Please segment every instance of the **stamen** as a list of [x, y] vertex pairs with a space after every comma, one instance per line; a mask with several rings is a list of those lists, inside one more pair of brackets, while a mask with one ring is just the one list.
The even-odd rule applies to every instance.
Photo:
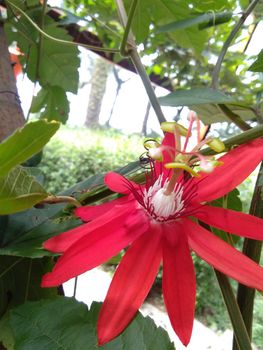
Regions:
[[178, 123], [174, 122], [162, 122], [161, 125], [161, 129], [165, 132], [174, 133], [176, 129], [179, 133], [181, 136], [186, 136], [189, 130], [182, 125]]
[[172, 162], [174, 163], [166, 163], [165, 166], [166, 168], [171, 169], [182, 169], [188, 172], [192, 175], [196, 177], [201, 176], [196, 172], [189, 166], [185, 164], [177, 162]]
[[192, 131], [192, 127], [194, 122], [197, 118], [197, 116], [195, 112], [194, 111], [190, 111], [188, 115], [188, 118], [190, 122], [189, 125], [186, 136], [186, 139], [184, 145], [183, 151], [185, 152], [186, 150], [189, 139], [191, 137]]
[[181, 211], [184, 207], [182, 197], [183, 191], [178, 185], [176, 191], [171, 193], [168, 195], [164, 195], [165, 189], [163, 188], [159, 189], [152, 199], [152, 204], [154, 208], [154, 211], [156, 215], [164, 218], [167, 218]]

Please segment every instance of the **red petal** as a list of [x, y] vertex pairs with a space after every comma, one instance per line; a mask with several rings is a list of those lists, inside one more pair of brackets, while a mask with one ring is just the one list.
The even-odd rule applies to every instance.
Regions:
[[100, 312], [98, 322], [98, 340], [101, 345], [111, 340], [120, 334], [129, 323], [146, 297], [156, 277], [161, 259], [161, 230], [159, 225], [153, 225], [150, 230], [135, 241], [124, 256], [116, 271], [107, 295]]
[[175, 138], [173, 134], [171, 133], [165, 133], [165, 136], [162, 142], [162, 148], [163, 160], [164, 161], [160, 162], [155, 161], [155, 169], [156, 177], [159, 177], [159, 175], [164, 174], [164, 178], [168, 177], [171, 171], [170, 169], [166, 169], [164, 166], [165, 163], [173, 162], [175, 157]]
[[225, 163], [217, 168], [210, 174], [203, 174], [202, 177], [196, 180], [198, 185], [198, 194], [196, 198], [199, 202], [208, 202], [223, 196], [235, 188], [249, 176], [249, 175], [256, 167], [263, 158], [263, 139], [258, 139], [238, 147], [228, 153], [219, 159], [221, 161]]
[[183, 344], [187, 346], [190, 340], [192, 332], [194, 317], [196, 288], [194, 268], [186, 236], [179, 226], [181, 225], [167, 225], [164, 227], [166, 239], [163, 240], [163, 296], [171, 323], [176, 333]]
[[56, 236], [51, 238], [45, 242], [44, 241], [43, 247], [46, 249], [56, 253], [61, 253], [67, 250], [70, 246], [83, 237], [90, 234], [98, 229], [102, 229], [105, 225], [109, 225], [113, 220], [113, 225], [119, 225], [119, 221], [120, 222], [125, 219], [126, 216], [133, 210], [135, 210], [133, 204], [127, 204], [129, 205], [118, 207], [114, 207], [109, 211], [102, 215], [100, 217], [93, 221], [75, 228], [60, 234]]
[[263, 268], [228, 244], [200, 226], [188, 219], [184, 219], [182, 227], [188, 235], [188, 241], [191, 248], [203, 259], [220, 271], [243, 284], [255, 289], [263, 290]]
[[75, 209], [75, 215], [79, 217], [82, 220], [87, 222], [96, 218], [102, 215], [106, 212], [111, 209], [116, 205], [126, 204], [128, 201], [127, 195], [123, 197], [119, 198], [97, 205], [89, 206], [83, 206]]
[[117, 173], [113, 172], [110, 172], [106, 174], [104, 180], [108, 188], [114, 192], [125, 194], [129, 194], [131, 192], [130, 189], [131, 187], [136, 188], [139, 186], [135, 183], [126, 179], [125, 177]]
[[263, 240], [263, 220], [254, 216], [250, 215], [244, 213], [222, 208], [209, 206], [204, 206], [200, 209], [203, 210], [194, 215], [197, 218], [212, 226], [233, 234], [258, 240]]
[[83, 237], [70, 246], [68, 250], [59, 258], [52, 272], [45, 275], [42, 281], [42, 286], [45, 287], [57, 286], [72, 278], [85, 272], [104, 262], [116, 254], [130, 243], [136, 239], [149, 228], [148, 219], [140, 209], [136, 215], [132, 213], [129, 222], [126, 222], [125, 217], [120, 218], [120, 217], [114, 219], [106, 225], [102, 224], [102, 226], [95, 231]]

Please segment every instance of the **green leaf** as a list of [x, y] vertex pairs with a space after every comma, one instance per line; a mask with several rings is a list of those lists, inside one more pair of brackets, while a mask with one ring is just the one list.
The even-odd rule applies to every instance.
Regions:
[[41, 280], [43, 275], [52, 268], [50, 258], [36, 259], [28, 259], [17, 257], [0, 256], [0, 316], [6, 313], [7, 310], [22, 304], [27, 300], [35, 301], [41, 298], [50, 298], [57, 295], [57, 289], [53, 288], [45, 289], [40, 287]]
[[48, 122], [44, 120], [40, 120], [35, 122], [31, 122], [25, 125], [24, 127], [19, 129], [12, 135], [0, 144], [0, 176], [4, 176], [15, 166], [25, 161], [40, 151], [43, 147], [50, 139], [54, 135], [58, 129], [60, 124], [56, 122]]
[[[59, 43], [53, 40], [45, 38], [43, 41], [43, 46], [39, 69], [39, 81], [41, 85], [45, 87], [49, 85], [58, 86], [66, 91], [77, 93], [78, 89], [78, 84], [79, 78], [78, 69], [80, 62], [78, 55], [78, 50], [76, 46], [72, 46], [65, 44]], [[28, 68], [27, 72], [29, 77], [32, 81], [36, 81], [36, 77], [38, 48], [35, 44], [31, 48], [28, 63]], [[70, 41], [72, 39], [63, 28], [55, 27], [51, 25], [45, 28], [45, 32], [51, 36], [56, 38]]]
[[229, 22], [232, 18], [233, 16], [233, 12], [231, 11], [224, 11], [224, 12], [213, 14], [211, 16], [209, 21], [204, 23], [200, 23], [198, 26], [199, 30], [204, 29], [212, 27]]
[[263, 72], [263, 50], [261, 50], [256, 61], [247, 69], [254, 72]]
[[198, 24], [201, 25], [199, 28], [205, 28], [209, 26], [213, 26], [227, 22], [232, 18], [232, 12], [228, 11], [229, 12], [211, 13], [205, 13], [200, 15], [185, 19], [177, 21], [172, 22], [157, 28], [157, 33], [164, 33], [180, 29], [183, 29], [188, 28], [194, 26]]
[[[67, 211], [67, 205], [60, 203], [61, 204], [46, 205], [42, 208], [32, 208], [29, 210], [9, 216], [9, 220], [4, 226], [2, 230], [2, 246], [0, 250], [0, 255], [12, 255], [17, 256], [38, 258], [44, 256], [49, 256], [52, 254], [42, 248], [42, 243], [51, 237], [75, 227], [81, 225], [81, 221], [76, 219], [71, 213], [72, 207]], [[77, 184], [69, 189], [60, 194], [69, 196], [74, 193], [81, 198], [82, 202], [86, 204], [90, 204], [102, 199], [113, 193], [104, 186], [104, 174], [98, 174]], [[139, 169], [138, 162], [132, 162], [125, 167], [115, 170], [121, 174], [128, 175], [133, 173]]]
[[[240, 194], [239, 189], [235, 189], [229, 193], [224, 197], [222, 197], [210, 203], [214, 206], [218, 207], [222, 207], [233, 210], [241, 212], [242, 210], [242, 202], [239, 196]], [[212, 228], [212, 232], [213, 232], [222, 239], [226, 241], [227, 242], [229, 242], [229, 238], [226, 233], [222, 230], [216, 229], [217, 228]], [[240, 237], [232, 234], [230, 236], [234, 243], [237, 243], [240, 239]]]
[[[231, 209], [237, 211], [242, 211], [242, 202], [239, 196], [240, 194], [239, 190], [237, 189], [235, 189], [228, 193], [225, 204], [226, 204], [226, 208]], [[222, 197], [212, 202], [212, 206], [213, 205], [217, 207], [223, 207], [223, 203], [224, 201]]]
[[47, 119], [48, 121], [55, 120], [65, 123], [67, 121], [69, 112], [69, 102], [65, 90], [58, 86], [47, 86], [43, 87], [33, 99], [32, 104], [30, 108], [30, 113], [36, 113], [41, 112], [41, 118]]
[[228, 103], [233, 101], [232, 99], [218, 90], [207, 88], [194, 88], [189, 90], [178, 90], [167, 95], [159, 98], [161, 105], [168, 106], [174, 106], [172, 107], [181, 106], [189, 106], [202, 104], [213, 103]]
[[93, 303], [89, 311], [85, 304], [76, 301], [70, 298], [59, 297], [55, 299], [28, 303], [27, 303], [11, 311], [10, 320], [10, 324], [14, 334], [16, 350], [42, 350], [46, 349], [59, 350], [85, 349], [118, 350], [161, 350], [173, 350], [175, 346], [171, 342], [166, 332], [161, 328], [157, 327], [149, 317], [144, 318], [138, 313], [134, 320], [120, 336], [102, 347], [97, 347], [96, 326], [100, 305], [97, 303]]
[[6, 176], [0, 178], [0, 215], [4, 215], [21, 211], [28, 209], [48, 196], [47, 192], [44, 189], [35, 179], [34, 177], [30, 175], [21, 167], [17, 166], [10, 171]]
[[14, 339], [13, 334], [11, 328], [9, 324], [9, 313], [8, 311], [0, 320], [0, 347], [2, 350], [1, 345], [2, 344], [6, 349], [10, 350], [14, 350]]
[[[72, 207], [66, 211], [67, 205], [62, 203], [53, 205], [46, 205], [42, 208], [32, 208], [26, 211], [8, 216], [8, 222], [4, 224], [2, 235], [2, 247], [0, 250], [0, 255], [11, 255], [16, 256], [36, 258], [53, 255], [48, 251], [44, 250], [42, 247], [43, 242], [52, 237], [60, 233], [80, 225], [82, 222], [71, 215]], [[102, 199], [113, 193], [104, 186], [104, 174], [98, 174], [79, 183], [67, 190], [61, 193], [61, 195], [70, 195], [74, 194], [81, 199], [83, 204], [90, 204]], [[115, 170], [124, 175], [129, 175], [138, 170], [138, 162], [132, 162], [125, 167]]]
[[[211, 104], [207, 104], [191, 105], [191, 109], [195, 111], [202, 121], [207, 124], [210, 124], [218, 122], [229, 122], [229, 120], [219, 106], [215, 104], [209, 103]], [[256, 115], [252, 106], [241, 104], [230, 103], [225, 104], [229, 109], [240, 117], [244, 120], [255, 120], [257, 116]], [[263, 111], [263, 105], [260, 112], [262, 113]]]
[[52, 256], [52, 253], [43, 249], [43, 242], [53, 236], [66, 231], [82, 224], [81, 221], [71, 217], [60, 218], [62, 219], [48, 219], [40, 225], [34, 228], [27, 233], [21, 235], [15, 238], [5, 246], [0, 249], [0, 255], [6, 255], [23, 257], [38, 258], [46, 256]]

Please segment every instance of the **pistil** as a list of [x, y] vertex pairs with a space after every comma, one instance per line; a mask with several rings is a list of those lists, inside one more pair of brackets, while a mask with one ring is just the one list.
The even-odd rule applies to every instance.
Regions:
[[183, 170], [181, 169], [173, 169], [173, 173], [170, 180], [169, 180], [168, 184], [163, 193], [164, 195], [169, 196], [174, 190], [175, 186], [177, 182], [177, 181], [182, 173]]

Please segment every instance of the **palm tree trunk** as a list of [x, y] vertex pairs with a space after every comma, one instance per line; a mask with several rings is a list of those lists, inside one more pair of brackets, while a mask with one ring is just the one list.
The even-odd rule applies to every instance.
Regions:
[[89, 98], [88, 108], [85, 122], [85, 126], [89, 128], [95, 128], [99, 126], [99, 117], [101, 109], [102, 101], [105, 93], [107, 80], [109, 72], [111, 65], [101, 58], [97, 58], [95, 64], [92, 74], [91, 81], [91, 88]]

